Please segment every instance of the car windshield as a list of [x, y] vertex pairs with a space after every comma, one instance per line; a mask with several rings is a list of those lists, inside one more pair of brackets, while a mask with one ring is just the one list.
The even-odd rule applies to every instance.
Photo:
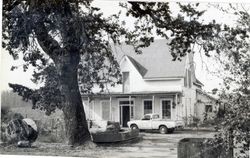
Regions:
[[146, 115], [141, 119], [144, 120], [150, 120], [150, 115]]
[[155, 115], [153, 115], [152, 118], [155, 119], [159, 119], [159, 115], [157, 114]]

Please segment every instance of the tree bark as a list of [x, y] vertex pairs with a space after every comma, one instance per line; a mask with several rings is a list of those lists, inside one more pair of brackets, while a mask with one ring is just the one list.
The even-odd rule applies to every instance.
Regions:
[[63, 109], [66, 131], [66, 135], [68, 142], [66, 142], [70, 145], [72, 145], [76, 146], [84, 144], [85, 142], [90, 140], [90, 135], [83, 106], [81, 96], [78, 85], [78, 77], [77, 79], [78, 74], [77, 67], [79, 63], [80, 57], [78, 53], [68, 53], [59, 57], [59, 61], [56, 65], [58, 69], [60, 77], [60, 85], [61, 85], [60, 89], [63, 96], [63, 106], [62, 111]]

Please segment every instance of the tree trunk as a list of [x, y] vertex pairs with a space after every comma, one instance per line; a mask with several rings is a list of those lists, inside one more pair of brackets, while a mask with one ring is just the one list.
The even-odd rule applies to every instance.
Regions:
[[90, 135], [83, 106], [81, 96], [78, 85], [78, 80], [77, 78], [78, 74], [77, 67], [79, 63], [80, 58], [79, 54], [75, 53], [68, 53], [68, 54], [60, 57], [59, 61], [56, 65], [58, 69], [60, 77], [60, 85], [61, 85], [60, 89], [63, 96], [63, 106], [62, 111], [63, 109], [66, 131], [67, 142], [69, 145], [73, 145], [75, 146], [84, 144], [85, 142], [90, 140]]

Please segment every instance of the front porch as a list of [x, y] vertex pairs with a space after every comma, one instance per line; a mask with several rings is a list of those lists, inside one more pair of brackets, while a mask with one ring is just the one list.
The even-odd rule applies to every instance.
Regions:
[[182, 92], [153, 92], [155, 93], [149, 92], [137, 92], [135, 93], [119, 93], [101, 94], [97, 94], [90, 96], [82, 96], [85, 110], [86, 116], [88, 120], [103, 120], [114, 121], [119, 122], [122, 127], [127, 127], [127, 121], [141, 119], [145, 114], [150, 113], [158, 113], [162, 119], [181, 120], [183, 117], [183, 105], [181, 102]]

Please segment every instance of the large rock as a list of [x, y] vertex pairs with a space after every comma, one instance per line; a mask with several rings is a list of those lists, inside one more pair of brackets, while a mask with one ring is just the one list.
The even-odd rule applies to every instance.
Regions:
[[38, 135], [37, 127], [34, 121], [30, 119], [22, 119], [24, 120], [18, 119], [14, 119], [16, 120], [11, 120], [8, 124], [6, 128], [6, 136], [9, 143], [17, 144], [19, 147], [23, 146], [27, 147], [28, 146], [36, 140]]

